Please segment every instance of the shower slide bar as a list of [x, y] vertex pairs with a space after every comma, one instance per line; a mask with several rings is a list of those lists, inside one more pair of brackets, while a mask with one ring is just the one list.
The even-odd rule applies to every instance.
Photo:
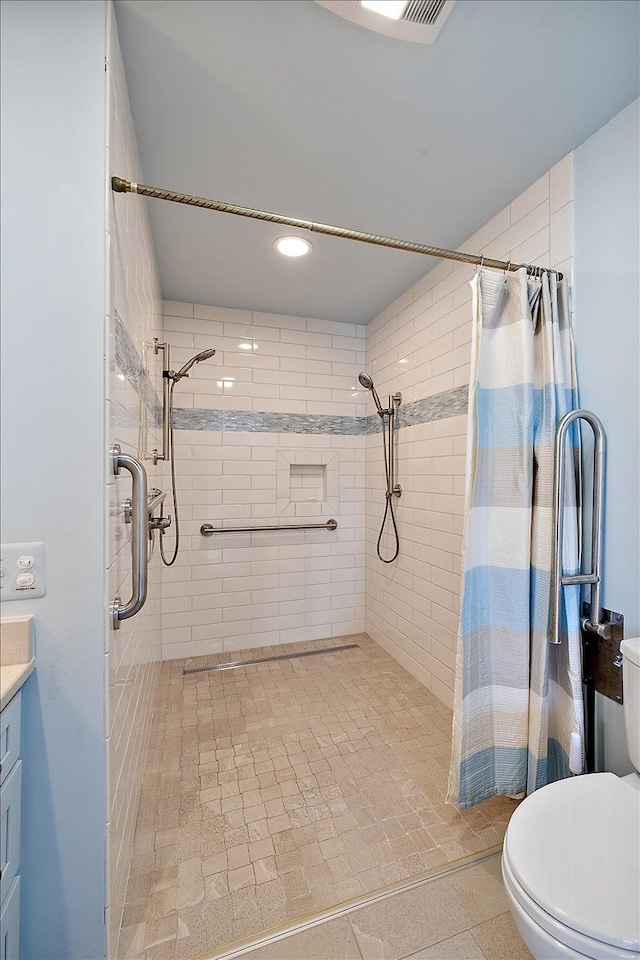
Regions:
[[422, 244], [413, 241], [398, 239], [318, 222], [296, 218], [253, 208], [249, 208], [225, 201], [212, 200], [133, 182], [114, 176], [111, 181], [113, 191], [119, 193], [129, 193], [274, 223], [332, 236], [415, 253], [507, 271], [516, 271], [524, 267], [528, 274], [539, 277], [546, 273], [554, 273], [559, 281], [564, 277], [560, 272], [535, 265], [514, 263], [459, 251]]
[[[601, 588], [604, 465], [606, 441], [603, 425], [597, 416], [588, 410], [578, 409], [567, 413], [561, 420], [556, 431], [554, 466], [554, 506], [553, 521], [554, 553], [552, 562], [551, 583], [550, 643], [561, 644], [562, 591], [564, 586], [575, 585], [591, 585], [590, 615], [582, 620], [582, 629], [606, 640], [612, 639], [616, 628], [613, 624], [604, 621], [601, 603]], [[586, 574], [563, 575], [563, 532], [565, 501], [564, 484], [566, 465], [567, 434], [571, 424], [582, 419], [591, 426], [594, 436], [593, 492], [591, 528], [591, 572]]]
[[217, 528], [208, 523], [202, 524], [200, 531], [202, 536], [211, 536], [215, 534], [242, 533], [258, 533], [276, 531], [282, 532], [299, 530], [318, 529], [325, 529], [333, 532], [338, 526], [336, 519], [330, 519], [323, 523], [307, 524], [285, 525], [261, 526], [252, 526], [221, 528]]

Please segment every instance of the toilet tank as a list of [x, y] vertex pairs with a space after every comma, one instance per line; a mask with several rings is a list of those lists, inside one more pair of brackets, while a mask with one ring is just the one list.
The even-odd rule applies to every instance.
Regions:
[[620, 648], [623, 658], [623, 677], [625, 726], [628, 752], [635, 769], [640, 772], [640, 637], [626, 639], [621, 642]]

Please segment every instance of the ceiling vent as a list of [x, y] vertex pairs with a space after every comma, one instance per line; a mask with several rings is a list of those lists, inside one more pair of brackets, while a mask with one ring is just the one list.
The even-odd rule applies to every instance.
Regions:
[[400, 19], [404, 21], [434, 26], [441, 14], [446, 3], [446, 0], [410, 0]]
[[364, 7], [359, 0], [315, 0], [319, 5], [349, 21], [390, 37], [410, 42], [426, 44], [433, 43], [437, 37], [454, 5], [456, 0], [408, 0], [399, 17], [395, 19]]

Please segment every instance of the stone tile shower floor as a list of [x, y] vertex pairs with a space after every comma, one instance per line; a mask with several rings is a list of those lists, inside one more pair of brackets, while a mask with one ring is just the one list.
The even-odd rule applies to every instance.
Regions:
[[[360, 635], [163, 663], [156, 698], [118, 954], [119, 958], [154, 960], [192, 958], [221, 949], [224, 945], [312, 915], [367, 893], [499, 845], [516, 802], [496, 797], [466, 812], [445, 804], [451, 741], [451, 712], [367, 635]], [[335, 646], [357, 642], [358, 648], [299, 659], [274, 661], [231, 670], [183, 675], [183, 669]]]

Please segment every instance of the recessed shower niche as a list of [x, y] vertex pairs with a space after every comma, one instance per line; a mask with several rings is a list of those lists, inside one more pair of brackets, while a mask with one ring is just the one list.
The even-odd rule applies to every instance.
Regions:
[[277, 511], [279, 516], [302, 517], [319, 516], [328, 511], [336, 512], [339, 508], [339, 455], [334, 451], [310, 450], [277, 452]]
[[326, 468], [324, 464], [290, 464], [290, 501], [295, 502], [323, 502], [326, 498]]

